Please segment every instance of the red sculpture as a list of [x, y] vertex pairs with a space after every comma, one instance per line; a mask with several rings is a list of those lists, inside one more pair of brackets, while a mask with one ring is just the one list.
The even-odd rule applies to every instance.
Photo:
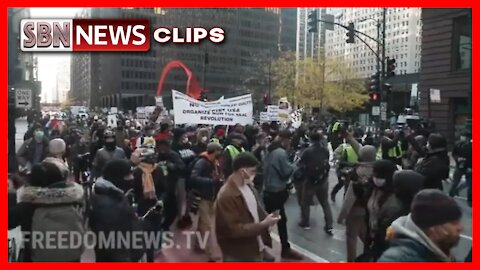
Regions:
[[199, 84], [195, 75], [185, 64], [178, 60], [172, 60], [167, 64], [163, 70], [157, 89], [156, 96], [161, 96], [164, 84], [167, 76], [171, 69], [177, 68], [181, 68], [186, 74], [188, 78], [186, 88], [186, 94], [192, 98], [199, 99], [201, 95], [204, 90]]

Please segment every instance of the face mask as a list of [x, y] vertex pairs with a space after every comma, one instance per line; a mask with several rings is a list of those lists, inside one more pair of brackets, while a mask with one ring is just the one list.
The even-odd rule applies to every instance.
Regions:
[[245, 184], [249, 184], [253, 182], [255, 178], [256, 175], [254, 174], [249, 176], [248, 172], [245, 169], [244, 171], [245, 176], [246, 174]]
[[34, 134], [35, 140], [38, 142], [42, 141], [44, 136], [44, 132], [42, 131], [36, 131]]
[[105, 146], [107, 150], [111, 151], [115, 149], [116, 145], [116, 143], [114, 142], [105, 142]]
[[465, 136], [460, 136], [460, 141], [465, 142], [467, 140]]
[[182, 141], [183, 144], [187, 144], [189, 142], [188, 138], [183, 138]]
[[386, 179], [381, 178], [373, 177], [373, 181], [375, 185], [375, 186], [379, 187], [383, 187], [385, 185], [386, 181]]
[[205, 135], [204, 137], [201, 138], [201, 141], [204, 143], [206, 143], [208, 139]]

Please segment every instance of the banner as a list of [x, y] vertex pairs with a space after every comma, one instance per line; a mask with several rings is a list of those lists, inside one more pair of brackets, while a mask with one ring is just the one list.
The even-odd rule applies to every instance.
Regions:
[[251, 94], [213, 101], [205, 102], [197, 100], [177, 91], [172, 90], [173, 107], [175, 124], [197, 124], [220, 125], [231, 125], [240, 124], [245, 125], [253, 123], [253, 107]]

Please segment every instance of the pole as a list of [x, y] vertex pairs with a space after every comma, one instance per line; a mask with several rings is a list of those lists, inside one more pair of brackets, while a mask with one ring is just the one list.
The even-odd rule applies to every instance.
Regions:
[[269, 74], [268, 81], [269, 79], [268, 84], [268, 100], [269, 98], [268, 102], [270, 106], [271, 102], [271, 73], [272, 57], [272, 52], [270, 49], [269, 56]]
[[[379, 74], [381, 74], [380, 57], [379, 59], [381, 48], [380, 43], [377, 42], [377, 52], [376, 65], [376, 69]], [[380, 40], [380, 33], [381, 25], [379, 21], [377, 21], [377, 40]], [[379, 121], [377, 121], [377, 129], [381, 128], [381, 112], [379, 116]]]
[[[385, 41], [386, 33], [385, 35], [386, 25], [386, 8], [383, 8], [383, 20], [382, 25], [383, 23], [382, 32], [382, 43], [381, 41], [382, 49], [381, 67], [380, 82], [380, 88], [379, 90], [381, 94], [381, 101], [383, 102], [387, 101], [386, 97], [386, 93], [384, 93], [383, 88], [383, 84], [385, 80], [385, 62], [386, 58], [385, 53]], [[382, 120], [381, 122], [381, 126], [385, 128], [385, 125], [386, 121]], [[387, 103], [386, 110], [387, 112], [388, 110], [388, 105]]]
[[203, 73], [203, 77], [202, 80], [203, 78], [202, 86], [203, 84], [203, 89], [206, 90], [206, 73], [208, 58], [207, 60], [208, 56], [207, 49], [205, 48], [204, 58]]

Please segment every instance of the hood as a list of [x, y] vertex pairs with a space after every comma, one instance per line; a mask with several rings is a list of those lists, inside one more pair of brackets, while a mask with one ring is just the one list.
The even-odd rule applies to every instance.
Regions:
[[267, 152], [271, 152], [279, 148], [282, 148], [282, 146], [280, 142], [275, 141], [273, 142], [269, 145], [267, 150], [269, 151]]
[[401, 238], [408, 238], [417, 241], [440, 258], [445, 261], [449, 261], [451, 259], [447, 255], [436, 246], [428, 237], [412, 220], [410, 214], [399, 218], [393, 222], [390, 228], [394, 239]]
[[123, 198], [124, 194], [124, 193], [121, 189], [117, 187], [111, 182], [104, 179], [100, 177], [101, 178], [97, 178], [93, 187], [93, 190], [95, 194], [103, 195], [107, 195], [119, 198]]
[[363, 162], [364, 163], [373, 163], [376, 159], [376, 149], [375, 147], [370, 145], [365, 145], [367, 146], [361, 146], [359, 150], [359, 161]]
[[424, 176], [414, 171], [410, 170], [401, 170], [403, 171], [398, 171], [394, 174], [393, 179], [393, 190], [396, 196], [406, 205], [411, 205], [414, 196], [422, 189], [424, 181]]
[[76, 183], [72, 183], [58, 182], [60, 183], [55, 183], [47, 187], [26, 186], [18, 191], [19, 202], [22, 202], [36, 204], [45, 204], [52, 205], [56, 204], [75, 203], [82, 203], [84, 198], [84, 191], [82, 186]]

